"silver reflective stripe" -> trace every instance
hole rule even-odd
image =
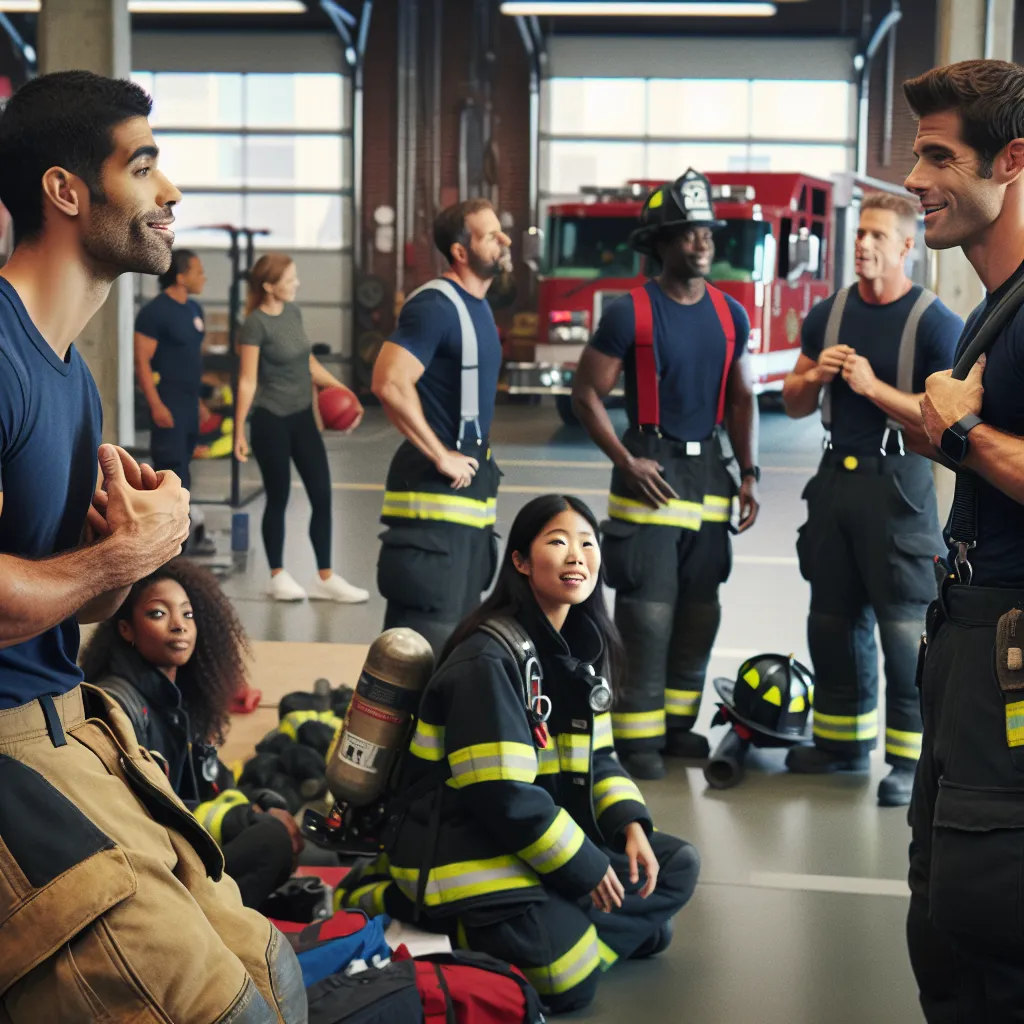
[[[521,880],[531,886],[537,884],[536,874],[526,865],[510,857],[510,863],[493,867],[463,872],[447,877],[439,877],[435,870],[431,870],[426,887],[425,902],[429,904],[445,903],[446,899],[456,901],[500,889],[487,883]],[[416,869],[394,871],[395,879],[400,889],[411,899],[416,899],[420,872]],[[470,890],[454,896],[460,890]]]
[[[476,427],[477,441],[481,440],[479,426],[479,383],[478,360],[478,338],[467,306],[452,283],[442,277],[430,281],[414,291],[406,301],[410,300],[423,291],[429,289],[438,291],[445,295],[455,306],[459,319],[462,338],[462,355],[459,441],[462,441],[466,424],[471,423]]]
[[[924,314],[938,296],[924,288],[910,311],[902,333],[898,358],[897,381],[896,386],[901,392],[912,394],[914,390],[913,378],[916,356],[916,344],[919,325]],[[889,417],[886,426],[891,430],[901,430],[903,425]]]
[[[537,768],[536,758],[506,753],[501,753],[489,756],[478,756],[451,765],[451,773],[453,781],[457,784],[464,776],[475,776],[490,769],[516,769],[525,773],[536,774]]]
[[[839,344],[839,335],[842,317],[852,286],[838,290],[828,317],[822,350]],[[831,385],[827,385],[823,390],[821,405],[821,415],[822,423],[826,430],[830,429],[831,423],[832,406],[831,399]]]

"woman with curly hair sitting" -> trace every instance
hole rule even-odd
[[[248,640],[231,604],[210,572],[186,558],[176,558],[135,585],[115,616],[101,624],[81,653],[80,662],[86,680],[106,690],[132,720],[139,743],[163,764],[174,790],[222,846],[227,873],[235,879],[246,906],[258,909],[269,894],[288,879],[302,844],[301,833],[288,811],[274,808],[264,813],[235,788],[232,774],[218,759],[217,750],[229,721],[229,705],[244,681]]]

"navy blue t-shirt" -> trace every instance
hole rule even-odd
[[[645,287],[651,299],[655,356],[659,374],[659,397],[662,433],[677,441],[699,441],[707,438],[714,432],[726,351],[726,338],[710,295],[706,293],[698,303],[683,305],[666,295],[653,279]],[[607,305],[590,343],[598,352],[623,361],[625,373],[626,407],[630,426],[637,426],[636,370],[634,353],[635,327],[633,299],[625,294]],[[735,329],[734,362],[746,353],[750,327],[748,315],[740,303],[726,294]]]
[[[4,498],[0,514],[0,553],[36,560],[77,548],[98,478],[97,450],[101,441],[102,412],[98,391],[86,364],[74,345],[63,362],[36,329],[16,292],[6,280],[0,278],[0,488]],[[33,639],[0,650],[0,709],[18,706],[45,694],[59,695],[75,687],[83,677],[76,663],[80,631],[73,617]]]
[[[140,309],[135,322],[135,331],[157,341],[156,351],[151,361],[152,371],[160,375],[158,391],[171,390],[193,394],[198,397],[202,373],[202,346],[205,330],[202,307],[191,298],[180,304],[165,292],[161,293]]]
[[[898,357],[902,333],[908,317],[923,288],[915,286],[904,296],[892,303],[877,305],[864,302],[855,286],[850,290],[840,326],[839,343],[847,345],[866,358],[879,381],[897,387]],[[864,456],[878,455],[888,416],[868,399],[855,393],[838,374],[831,384],[832,406],[831,441],[836,451]],[[951,368],[957,341],[963,328],[962,319],[937,299],[930,304],[918,323],[912,391],[922,393],[927,375]],[[835,300],[834,295],[810,309],[803,324],[801,340],[802,353],[817,362],[822,350],[828,318]],[[898,443],[892,438],[889,445]]]
[[[427,422],[442,443],[452,450],[456,446],[460,422],[462,347],[462,335],[456,307],[446,296],[434,289],[428,289],[415,296],[402,307],[398,324],[390,340],[416,357],[426,368],[416,386]],[[457,289],[468,309],[477,335],[479,376],[479,424],[482,439],[487,437],[492,423],[502,356],[500,339],[491,308],[486,300],[474,297],[453,281],[446,279]],[[466,426],[466,441],[472,440],[473,426]]]
[[[978,476],[977,507],[978,538],[976,547],[967,555],[973,570],[972,585],[988,587],[1024,588],[1024,506]],[[982,422],[1009,434],[1024,437],[1024,307],[1002,330],[989,350],[983,376]],[[993,292],[969,316],[956,355],[965,349],[977,327],[982,313],[1002,298],[1024,274],[1024,264],[1000,288]]]

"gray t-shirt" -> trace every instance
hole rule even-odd
[[[253,404],[253,408],[262,408],[278,416],[288,416],[310,407],[312,403],[312,383],[309,361],[312,346],[304,330],[300,309],[293,303],[287,303],[279,315],[271,316],[256,308],[244,321],[239,338],[239,344],[257,346],[260,350],[256,395]]]

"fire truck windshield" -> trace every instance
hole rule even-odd
[[[634,218],[610,216],[556,216],[550,218],[547,275],[554,277],[592,279],[603,277],[632,278],[640,274],[639,255],[629,247],[629,236],[636,226]],[[729,220],[714,236],[716,251],[709,275],[710,280],[755,281],[763,279],[764,239],[771,231],[769,223],[744,219]]]

